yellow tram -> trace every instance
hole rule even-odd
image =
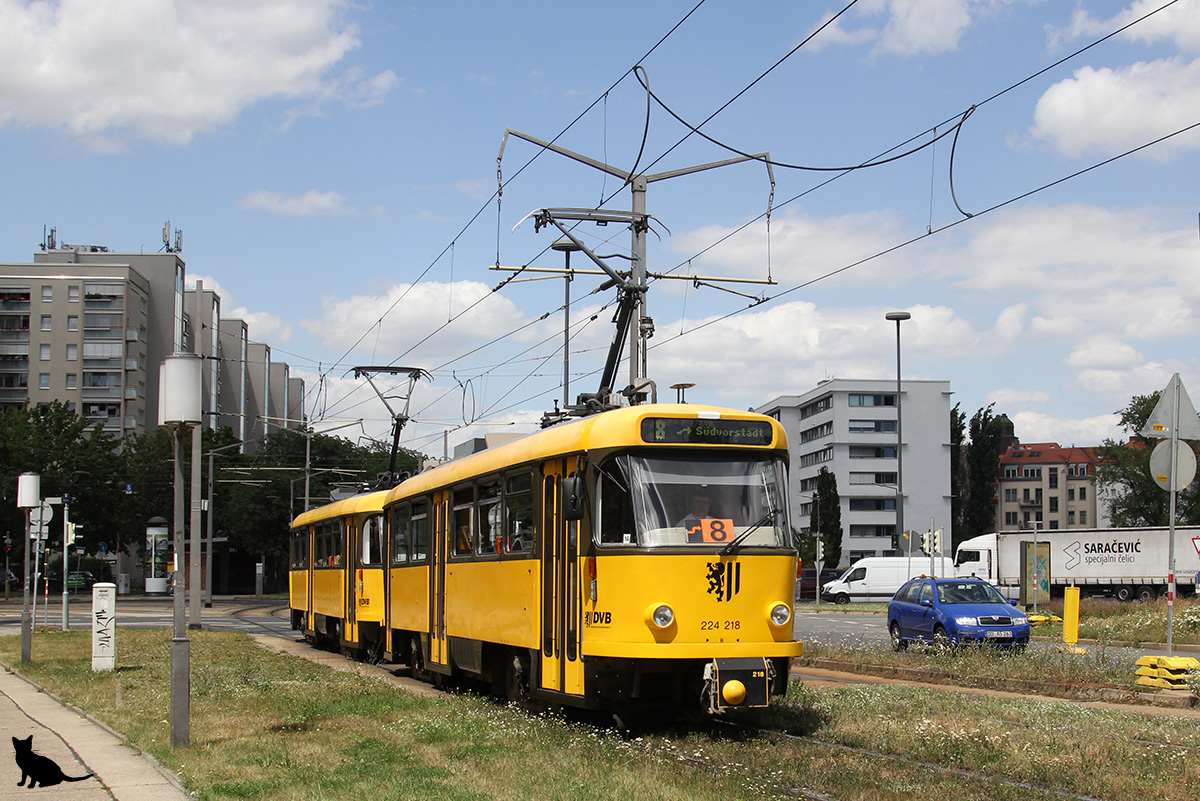
[[[614,410],[555,426],[411,477],[385,493],[371,493],[306,512],[293,523],[291,598],[293,624],[313,640],[325,639],[365,655],[380,654],[409,664],[415,676],[435,681],[458,675],[483,680],[511,700],[586,707],[622,712],[666,706],[715,712],[732,707],[761,706],[787,689],[788,661],[803,650],[793,636],[792,604],[799,563],[788,522],[786,434],[775,420],[751,413],[689,404],[648,404]],[[337,539],[346,556],[343,565],[320,564],[331,556],[328,539]]]

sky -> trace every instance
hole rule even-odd
[[[987,405],[1013,419],[1020,440],[1086,446],[1122,436],[1115,414],[1134,396],[1159,391],[1176,374],[1200,398],[1200,0],[884,0],[781,2],[384,2],[365,0],[0,0],[0,261],[29,261],[51,227],[60,243],[102,245],[119,252],[158,252],[164,223],[181,232],[189,284],[199,279],[307,384],[306,411],[316,431],[390,440],[388,408],[352,367],[391,364],[430,371],[413,391],[402,444],[432,455],[483,432],[530,431],[563,394],[564,300],[570,289],[570,394],[595,391],[612,335],[616,293],[601,276],[505,271],[494,267],[563,268],[565,257],[527,214],[541,208],[631,209],[631,190],[611,174],[505,133],[509,128],[626,172],[654,175],[752,154],[770,157],[652,181],[646,193],[650,273],[740,279],[753,283],[655,279],[646,293],[654,328],[647,359],[661,401],[674,401],[673,383],[693,383],[686,400],[744,409],[807,391],[826,378],[896,378],[896,329],[886,312],[908,311],[900,332],[904,379],[946,380],[967,417]],[[628,269],[629,228],[587,222],[572,231],[614,269]],[[385,375],[376,381],[397,411],[408,383]],[[571,267],[596,270],[581,253]]]

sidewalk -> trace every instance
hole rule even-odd
[[[46,788],[36,787],[27,798],[54,801],[181,801],[188,798],[177,778],[151,758],[128,745],[113,731],[42,691],[0,664],[0,784],[4,798],[24,797],[25,788],[17,787],[22,772],[15,762],[11,736],[21,740],[32,735],[34,751],[54,761],[66,776],[95,776],[79,782],[66,782]]]

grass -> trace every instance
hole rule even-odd
[[[343,799],[432,797],[442,799],[522,799],[531,797],[617,799],[734,799],[745,792],[741,782],[633,743],[611,731],[550,716],[534,716],[470,694],[431,699],[414,696],[381,679],[337,671],[301,659],[265,652],[243,633],[192,631],[190,745],[171,749],[169,722],[169,630],[119,629],[117,672],[91,672],[89,632],[41,632],[34,637],[34,662],[20,671],[49,691],[105,722],[180,775],[187,789],[202,799]],[[0,637],[0,661],[19,666],[20,637]]]
[[[1095,709],[1077,704],[1036,699],[1018,700],[971,696],[900,686],[858,685],[820,692],[798,687],[782,717],[797,709],[823,722],[806,740],[778,739],[771,760],[782,783],[836,798],[906,799],[959,798],[1017,799],[1043,796],[1001,781],[1030,784],[1054,792],[1111,799],[1195,799],[1200,732],[1194,719],[1143,716],[1135,713]]]
[[[743,717],[758,729],[738,729],[717,723],[678,727],[667,723],[627,737],[586,720],[525,713],[474,695],[449,695],[435,699],[412,696],[386,681],[264,651],[239,632],[192,631],[191,746],[171,749],[167,722],[169,631],[120,629],[117,673],[91,673],[88,632],[47,632],[35,634],[33,663],[21,671],[52,692],[103,720],[181,775],[188,790],[198,799],[340,799],[433,797],[448,799],[717,799],[782,798],[806,794],[830,798],[918,801],[982,798],[1017,801],[1037,794],[1019,783],[1073,796],[1113,799],[1195,799],[1200,773],[1200,731],[1195,717],[1097,709],[1067,702],[1038,699],[1003,700],[907,686],[847,685],[820,691],[794,681],[785,701]],[[0,638],[0,661],[19,665],[19,637]],[[968,660],[984,658],[984,649],[974,649],[946,663],[964,671]],[[1011,673],[1022,659],[996,661],[991,667]],[[1063,675],[1090,675],[1083,666],[1063,664]]]
[[[1049,649],[1032,646],[1024,652],[1011,652],[1005,649],[986,647],[970,647],[950,649],[913,645],[903,652],[893,652],[889,643],[862,645],[844,643],[806,643],[804,656],[798,664],[812,665],[828,659],[846,665],[848,670],[966,686],[1000,689],[1030,690],[1063,696],[1094,697],[1099,687],[1134,692],[1134,675],[1127,660],[1118,660],[1110,656],[1104,647],[1090,649],[1084,654],[1076,654],[1063,649]]]

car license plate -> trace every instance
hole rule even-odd
[[[1013,634],[1012,631],[1005,630],[1003,631],[987,631],[985,636],[988,638],[1012,638]]]

